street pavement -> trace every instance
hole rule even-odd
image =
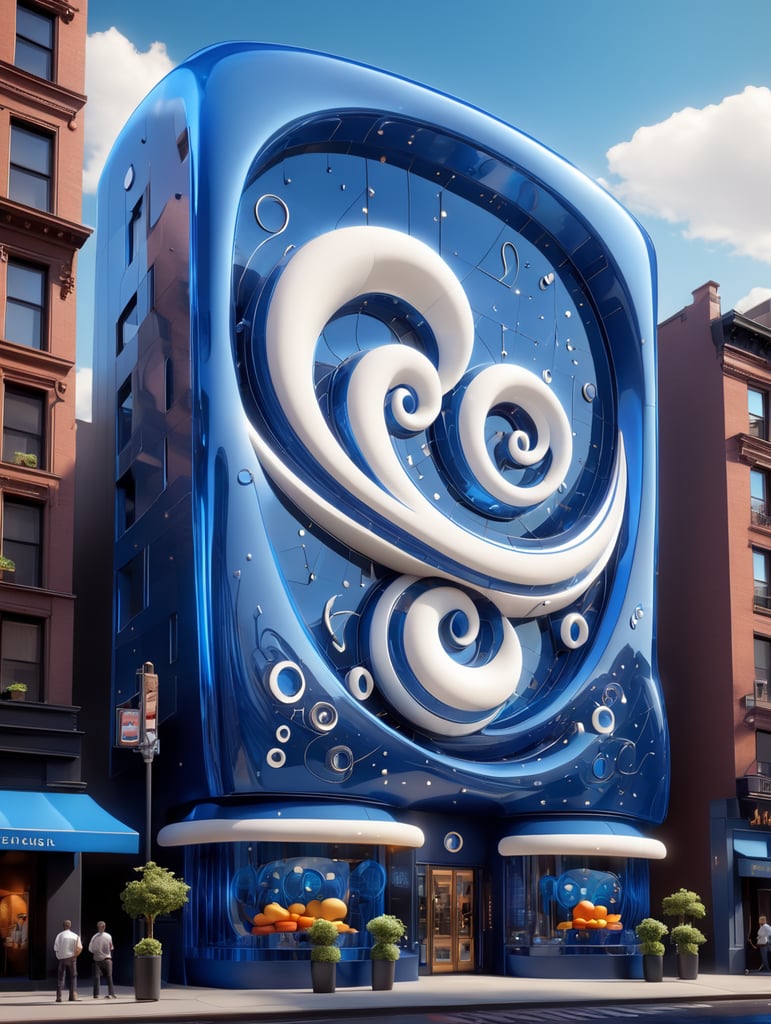
[[[311,1019],[319,1013],[337,1021],[369,1012],[390,1012],[394,1015],[441,1010],[456,1013],[469,1008],[571,1006],[612,1003],[704,1001],[742,998],[771,999],[771,974],[723,975],[701,973],[695,982],[666,977],[661,983],[618,980],[568,980],[507,978],[485,975],[443,975],[421,976],[417,981],[397,983],[391,991],[376,991],[363,987],[338,989],[334,994],[315,994],[309,989],[274,990],[254,989],[217,989],[164,985],[159,1001],[136,1001],[132,987],[116,986],[117,1000],[93,999],[89,978],[80,979],[79,1001],[56,1003],[54,990],[16,991],[0,984],[0,1021],[28,1023],[58,1021],[81,1022],[165,1020],[250,1020]]]

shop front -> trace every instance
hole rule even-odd
[[[112,816],[85,793],[58,793],[0,790],[0,937],[2,941],[0,976],[3,980],[44,979],[52,968],[51,945],[65,918],[72,919],[74,928],[80,932],[81,883],[82,853],[137,853],[139,839],[138,834]]]
[[[661,859],[667,854],[663,843],[646,837],[631,825],[614,822],[567,820],[522,822],[501,839],[497,849],[505,859],[505,907],[506,921],[505,974],[522,977],[555,977],[642,978],[642,964],[633,927],[649,913],[649,859]]]

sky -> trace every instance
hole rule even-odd
[[[658,259],[658,323],[692,302],[692,292],[709,280],[719,283],[723,311],[747,309],[771,296],[771,7],[770,0],[492,0],[218,0],[212,5],[174,0],[88,0],[83,222],[97,228],[95,194],[101,169],[114,139],[134,108],[160,78],[199,49],[222,41],[249,40],[321,51],[375,66],[460,98],[527,133],[600,182],[626,206],[651,237]],[[78,321],[78,414],[89,419],[92,340],[94,237],[79,254]]]

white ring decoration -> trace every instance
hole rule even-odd
[[[560,626],[560,637],[563,644],[570,649],[577,649],[585,644],[589,635],[589,627],[584,617],[575,611],[566,615],[563,619]],[[573,636],[573,628],[577,626],[578,630],[577,636]]]
[[[349,670],[345,677],[348,688],[352,695],[359,701],[365,701],[371,696],[374,690],[374,680],[372,675],[364,666],[359,666]]]
[[[600,705],[593,710],[592,717],[592,726],[596,732],[605,735],[612,733],[615,728],[615,713],[606,705]]]
[[[280,768],[284,766],[286,762],[286,755],[285,751],[279,748],[272,748],[267,752],[266,759],[268,764],[274,768]]]
[[[296,703],[303,695],[305,691],[305,679],[302,670],[298,664],[289,660],[283,660],[271,666],[268,675],[268,683],[271,693],[279,702],[287,704]],[[298,679],[298,685],[294,693],[287,693],[282,690],[280,683],[282,673],[294,672]]]

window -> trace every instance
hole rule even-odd
[[[146,579],[146,563],[145,552],[141,552],[119,570],[117,576],[117,629],[121,630],[137,615],[147,606]]]
[[[15,260],[9,259],[7,267],[7,295],[5,329],[6,340],[32,348],[42,349],[46,327],[46,308],[47,274],[45,269]]]
[[[3,436],[2,461],[7,462],[16,462],[18,454],[36,456],[38,468],[44,468],[44,416],[45,400],[42,394],[7,386],[5,390],[3,413]]]
[[[758,730],[756,732],[756,760],[759,773],[765,775],[771,775],[771,733]]]
[[[52,136],[18,124],[11,124],[11,146],[9,192],[9,198],[14,201],[50,213],[53,142]]]
[[[15,562],[15,572],[11,574],[13,584],[38,588],[41,584],[41,558],[42,508],[36,504],[6,497],[3,503],[3,542],[2,553]]]
[[[755,389],[749,388],[748,395],[749,435],[768,441],[767,416],[767,398],[765,393]]]
[[[54,22],[52,18],[19,4],[17,8],[16,23],[16,35],[15,66],[41,78],[52,80],[53,68]]]
[[[5,687],[13,681],[27,683],[27,699],[39,701],[43,699],[42,674],[42,625],[36,621],[8,616],[4,616],[0,625],[0,684]]]
[[[174,400],[174,364],[171,358],[166,358],[164,362],[164,405],[165,411],[169,411],[172,407]]]
[[[117,422],[116,427],[116,449],[119,453],[128,443],[131,437],[133,425],[133,397],[130,378],[124,382],[118,393]]]
[[[120,354],[123,350],[133,339],[136,336],[138,327],[138,316],[137,297],[135,293],[129,301],[120,316],[117,325],[116,354]]]
[[[771,609],[771,601],[769,597],[769,558],[771,553],[761,549],[753,548],[754,604],[756,608]]]
[[[767,683],[771,677],[771,640],[765,637],[755,636],[754,643],[755,673],[753,678],[757,681],[763,681]]]
[[[771,518],[767,511],[767,494],[768,490],[767,479],[767,474],[764,470],[752,469],[750,475],[751,519],[753,523],[764,526],[771,526]]]
[[[141,224],[142,214],[142,200],[141,197],[132,209],[128,225],[127,240],[127,264],[130,265],[133,261],[138,251],[140,237],[139,233]]]
[[[118,482],[116,490],[117,514],[117,528],[119,537],[134,524],[136,517],[136,488],[133,473],[130,469]]]

